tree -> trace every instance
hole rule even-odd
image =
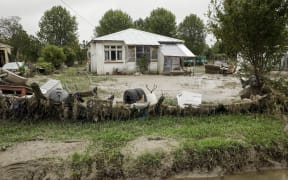
[[[4,18],[6,17],[0,18],[0,38],[3,42],[4,41],[11,39],[13,35],[17,33],[19,30],[23,30],[23,28],[21,24],[19,23],[21,19],[20,17],[16,16],[12,16],[10,17]]]
[[[69,12],[64,8],[60,6],[55,6],[48,10],[46,11],[42,17],[39,23],[40,30],[37,34],[39,38],[43,43],[48,44],[52,44],[58,46],[65,46],[78,41],[77,35],[77,31],[78,27],[77,26],[76,18],[75,16],[71,16]]]
[[[177,27],[176,24],[175,15],[171,12],[163,8],[159,8],[154,10],[150,13],[150,16],[145,19],[145,30],[149,31],[150,32],[159,34],[167,36],[174,37],[176,36],[176,31]]]
[[[21,18],[20,18],[16,16],[11,16],[13,17],[1,18],[0,21],[0,37],[1,41],[10,45],[13,47],[12,54],[12,59],[22,60],[25,61],[30,60],[34,61],[38,58],[41,45],[39,41],[34,37],[33,36],[29,36],[20,23]]]
[[[246,72],[255,76],[257,83],[256,89],[260,92],[265,83],[264,78],[267,73],[274,67],[275,63],[279,62],[278,55],[285,51],[285,47],[287,47],[288,37],[287,29],[288,17],[288,0],[275,0],[271,1],[267,0],[243,0],[239,1],[231,0],[212,0],[209,15],[209,25],[216,38],[222,42],[226,49],[232,52],[240,54],[244,58],[244,63],[247,67]]]
[[[36,62],[40,55],[41,51],[42,45],[38,38],[32,35],[29,36],[28,48],[25,48],[24,52],[22,53],[24,53],[27,60],[28,61],[32,62]]]
[[[179,25],[178,32],[178,36],[185,41],[186,46],[194,53],[197,55],[202,55],[206,45],[205,41],[206,35],[205,30],[205,26],[203,22],[200,18],[193,14],[190,15],[185,17],[185,19]]]
[[[73,66],[75,61],[76,61],[77,57],[75,52],[74,52],[72,48],[66,47],[63,48],[64,55],[65,53],[66,59],[65,64],[68,66]]]
[[[120,10],[114,10],[110,9],[112,10],[108,10],[101,19],[98,26],[95,29],[95,36],[102,36],[108,34],[109,34],[123,30],[129,28],[133,27],[133,21],[131,17],[126,13]]]
[[[49,62],[53,64],[54,66],[54,67],[58,68],[65,62],[66,58],[66,57],[62,48],[58,47],[54,45],[47,45],[41,49],[41,55],[40,60],[44,60],[45,62]]]
[[[138,18],[140,19],[134,21],[134,27],[137,29],[141,30],[145,30],[145,20],[141,19],[143,18]]]

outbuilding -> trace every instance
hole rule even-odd
[[[9,62],[9,56],[11,53],[11,51],[12,47],[6,44],[0,43],[0,67],[1,67],[5,64]]]
[[[100,37],[98,37],[89,42],[88,51],[89,69],[90,71],[101,75],[106,74],[129,74],[143,71],[147,73],[160,74],[170,74],[182,72],[183,62],[184,58],[191,58],[196,56],[184,45],[184,41],[182,40],[152,33],[134,29],[128,29]]]

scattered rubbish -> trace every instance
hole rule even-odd
[[[179,107],[184,108],[188,106],[196,107],[200,105],[202,102],[202,95],[198,93],[194,93],[185,91],[181,91],[183,92],[177,94],[177,99]]]
[[[26,85],[26,83],[28,80],[28,79],[18,75],[8,70],[1,68],[0,69],[0,74],[6,74],[2,76],[4,77],[1,77],[2,82],[3,81],[6,81],[8,83],[13,83],[13,85]]]
[[[49,79],[47,82],[40,87],[41,91],[42,92],[44,96],[48,98],[51,92],[56,89],[63,89],[62,86],[61,82],[59,80],[53,79]]]
[[[126,104],[132,104],[138,102],[138,103],[142,103],[147,102],[147,97],[143,89],[139,88],[134,88],[136,89],[129,89],[125,91],[124,90],[123,101]]]
[[[15,73],[19,72],[19,68],[23,67],[24,66],[24,62],[10,62],[5,64],[4,64],[2,68],[5,70],[8,70]]]
[[[32,90],[28,85],[27,87],[26,83],[28,80],[29,79],[20,76],[8,70],[1,68],[0,69],[0,90],[2,95],[13,95],[18,97],[22,97],[28,95],[32,95]]]
[[[157,85],[154,84],[153,88],[151,90],[148,86],[147,84],[146,87],[147,89],[150,93],[146,95],[147,97],[147,102],[150,103],[148,104],[152,106],[156,104],[157,104],[158,100],[154,92],[156,90],[157,86]]]
[[[55,88],[57,89],[53,89],[50,93],[49,96],[49,100],[50,100],[55,104],[60,104],[65,101],[68,97],[68,92],[66,90],[59,88]]]
[[[205,64],[205,73],[210,74],[231,74],[235,73],[236,69],[236,67],[232,65],[229,65],[228,63],[220,61],[215,61],[214,64]]]

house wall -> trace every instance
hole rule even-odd
[[[116,69],[119,71],[124,71],[125,69],[129,69],[129,67],[125,67],[128,65],[125,65],[126,59],[126,48],[123,42],[98,42],[96,43],[91,43],[89,50],[91,57],[91,72],[95,72],[98,74],[112,74]],[[114,46],[121,46],[123,47],[122,54],[122,59],[124,60],[118,61],[113,62],[111,61],[105,61],[104,46],[107,46],[105,45]]]
[[[91,71],[100,75],[108,74],[112,74],[115,72],[117,72],[125,74],[129,74],[134,73],[137,71],[137,67],[136,62],[128,62],[128,46],[126,45],[122,42],[98,42],[96,43],[90,43],[89,50],[88,48],[88,53],[90,56],[90,69]],[[107,46],[105,45],[110,46],[118,46],[122,45],[123,49],[122,53],[123,61],[110,61],[108,62],[103,59],[105,59],[104,46]],[[163,69],[164,57],[161,53],[160,48],[158,48],[158,61],[153,61],[149,63],[148,69],[150,73],[159,73],[163,72]]]
[[[161,74],[163,73],[164,65],[164,56],[161,52],[159,47],[158,54],[158,73]]]
[[[90,65],[90,68],[86,68],[90,71],[93,72],[97,72],[97,68],[96,55],[96,44],[94,43],[90,43],[89,46],[87,53],[88,57],[89,64],[87,65]]]
[[[158,61],[156,62],[152,61],[154,62],[150,62],[148,68],[149,72],[154,74],[158,73]]]

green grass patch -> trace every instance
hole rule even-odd
[[[141,136],[155,136],[171,138],[176,140],[184,144],[201,148],[224,146],[231,144],[240,142],[249,145],[262,145],[268,147],[273,145],[273,142],[287,142],[287,135],[283,130],[285,123],[272,117],[267,117],[260,115],[223,115],[221,116],[191,117],[182,118],[174,117],[165,117],[152,119],[121,121],[111,121],[95,123],[77,123],[59,122],[51,121],[32,124],[25,124],[14,122],[0,121],[0,147],[33,139],[42,138],[49,140],[56,141],[75,139],[86,140],[92,142],[89,148],[92,152],[96,148],[100,148],[104,151],[117,151],[126,145],[127,142],[135,139]]]
[[[114,80],[111,76],[98,76],[91,74],[87,73],[84,69],[86,67],[82,66],[74,66],[64,69],[61,73],[57,74],[45,75],[39,75],[35,77],[30,79],[29,81],[38,83],[41,85],[45,83],[49,78],[60,80],[63,87],[64,88],[72,92],[79,91],[85,91],[93,89],[90,87],[94,86],[93,87],[99,82],[103,81]]]

